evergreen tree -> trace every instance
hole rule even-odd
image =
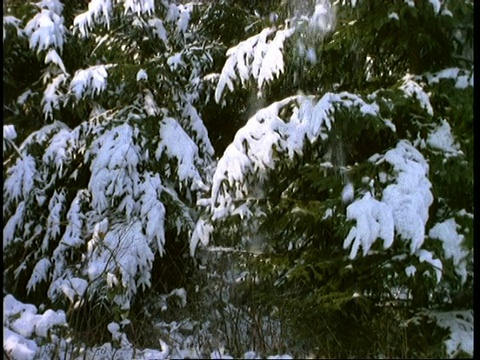
[[[409,342],[409,350],[399,346],[386,349],[393,356],[425,356],[432,339],[442,337],[424,327],[413,327],[408,319],[442,310],[463,311],[473,307],[473,84],[472,2],[408,2],[337,2],[317,1],[315,6],[305,9],[299,4],[295,12],[279,13],[289,17],[285,25],[266,29],[227,51],[228,58],[220,76],[216,96],[217,102],[236,94],[235,82],[251,88],[266,106],[249,119],[219,160],[213,177],[212,196],[204,204],[216,227],[212,238],[222,244],[260,251],[253,257],[249,256],[241,270],[250,272],[250,281],[245,281],[243,299],[249,306],[264,307],[264,314],[277,313],[281,322],[290,324],[292,344],[336,356],[375,356],[371,344],[384,342],[385,330],[393,343]],[[407,323],[411,335],[419,332],[425,336],[423,343],[414,335],[400,339],[403,332],[386,328],[393,315],[396,320],[395,328]],[[451,354],[458,354],[460,344],[452,342],[446,350]]]
[[[203,77],[211,71],[218,44],[204,35],[203,18],[209,11],[206,6],[170,2],[93,0],[87,3],[48,0],[8,7],[4,22],[5,67],[4,130],[8,136],[4,140],[4,267],[5,289],[21,300],[68,310],[71,324],[83,322],[84,313],[98,314],[79,327],[88,330],[102,319],[101,332],[107,334],[107,322],[129,319],[129,312],[142,297],[137,295],[150,290],[165,292],[185,285],[185,256],[198,215],[196,200],[209,190],[214,150],[200,113],[208,82]],[[11,140],[17,136],[17,146]]]

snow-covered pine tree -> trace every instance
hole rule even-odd
[[[69,310],[71,325],[75,326],[73,314],[87,304],[91,310],[87,326],[108,334],[106,325],[111,321],[127,320],[139,293],[153,290],[156,282],[168,280],[173,287],[180,286],[186,275],[179,272],[174,280],[173,266],[163,269],[168,248],[179,248],[180,258],[188,253],[188,245],[198,217],[196,202],[210,187],[214,151],[200,113],[205,82],[203,78],[213,67],[213,53],[223,54],[223,48],[204,34],[202,16],[209,11],[209,6],[202,4],[178,4],[172,1],[126,1],[93,0],[86,2],[44,0],[7,7],[4,19],[5,68],[4,133],[4,181],[3,193],[5,290],[21,300]],[[155,261],[157,272],[151,272]]]
[[[473,282],[473,13],[473,1],[396,1],[390,2],[352,1],[332,2],[319,0],[310,9],[298,4],[298,11],[274,14],[280,21],[230,48],[216,88],[215,98],[219,103],[235,96],[237,89],[249,89],[265,106],[257,111],[239,131],[218,162],[213,178],[211,197],[201,201],[206,210],[206,222],[213,221],[213,227],[205,227],[218,245],[229,245],[241,250],[255,248],[255,257],[240,252],[239,271],[249,271],[251,281],[245,282],[247,308],[266,309],[265,314],[277,313],[281,322],[291,325],[291,347],[329,351],[329,356],[347,356],[355,349],[354,356],[375,356],[374,351],[388,351],[389,356],[421,356],[438,348],[442,335],[414,325],[413,316],[440,319],[449,310],[453,326],[438,323],[449,330],[461,323],[466,326],[465,342],[453,335],[445,342],[447,355],[454,356],[462,352],[473,354],[472,292]],[[371,343],[385,344],[385,335],[394,343],[407,343],[408,347],[374,348]],[[408,328],[409,333],[397,330],[403,326]],[[359,332],[372,339],[367,341]]]

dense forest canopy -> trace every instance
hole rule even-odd
[[[473,355],[473,0],[430,1],[310,0],[301,1],[43,0],[37,2],[4,0],[4,108],[3,171],[5,354],[14,359],[60,356],[68,352],[80,356],[84,348],[111,342],[116,350],[153,348],[153,357],[264,356],[277,353],[334,357],[432,357]]]

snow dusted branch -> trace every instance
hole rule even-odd
[[[429,115],[433,116],[433,108],[431,104],[429,96],[418,83],[414,81],[415,76],[407,74],[403,79],[403,84],[399,87],[404,93],[406,97],[411,97],[416,98],[419,102],[421,107],[426,110]]]
[[[227,147],[223,156],[219,159],[212,183],[212,195],[208,204],[213,212],[213,219],[223,218],[234,211],[234,203],[245,198],[250,189],[248,180],[254,173],[261,178],[265,170],[274,168],[276,163],[280,160],[280,156],[274,156],[274,151],[291,159],[297,154],[301,155],[306,139],[312,143],[317,139],[326,140],[334,120],[334,113],[337,105],[347,108],[356,108],[364,115],[379,115],[379,106],[375,103],[366,103],[359,95],[344,92],[340,93],[327,93],[319,101],[315,102],[313,97],[301,96],[293,96],[274,103],[266,108],[259,110],[236,135],[232,144]],[[293,109],[289,118],[282,118],[281,112],[289,108]]]
[[[234,89],[233,81],[240,80],[243,87],[246,81],[252,78],[256,80],[259,92],[265,83],[272,80],[284,71],[284,66],[282,50],[285,40],[291,36],[294,32],[294,28],[289,28],[282,30],[276,30],[272,28],[266,28],[260,33],[240,43],[227,51],[227,60],[222,70],[215,93],[215,99],[218,104],[226,86],[232,92]],[[268,37],[275,33],[274,39],[268,41]]]
[[[376,200],[368,193],[348,206],[347,211],[347,219],[354,219],[357,223],[353,226],[344,242],[344,248],[352,247],[349,257],[355,258],[361,244],[363,250],[363,256],[367,254],[373,243],[379,238],[384,240],[384,249],[392,245],[394,237],[393,228],[402,239],[410,242],[410,249],[412,254],[419,250],[425,239],[425,228],[428,217],[428,210],[433,201],[433,196],[430,190],[431,184],[428,178],[428,165],[422,154],[406,141],[400,141],[395,148],[390,150],[383,156],[374,156],[370,159],[378,165],[383,162],[387,162],[393,167],[395,182],[389,185],[384,189],[381,201]]]
[[[93,97],[99,94],[106,89],[107,82],[106,82],[108,75],[107,69],[113,66],[115,66],[111,64],[107,65],[98,65],[92,66],[86,69],[77,70],[75,74],[70,83],[70,90],[75,96],[78,101],[84,96],[89,95]]]
[[[88,37],[89,31],[94,25],[95,22],[102,24],[105,23],[108,30],[110,23],[110,15],[112,8],[111,0],[91,0],[88,5],[88,10],[85,12],[76,16],[73,23],[74,29],[78,29],[83,37]]]
[[[5,155],[6,152],[10,147],[14,149],[17,154],[21,157],[23,155],[21,155],[20,151],[14,142],[14,140],[17,136],[17,134],[14,125],[3,125],[3,154]]]
[[[57,1],[43,1],[38,4],[41,10],[33,19],[28,22],[23,32],[28,36],[30,48],[37,51],[39,53],[52,47],[62,52],[65,36],[67,30],[63,24],[64,20],[62,16],[63,5]]]

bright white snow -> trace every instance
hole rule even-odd
[[[414,81],[414,76],[410,75],[406,75],[403,79],[403,83],[399,88],[404,91],[406,97],[411,97],[415,98],[420,102],[420,106],[426,110],[429,115],[433,116],[433,108],[430,102],[429,96],[418,83]]]
[[[425,238],[425,228],[428,217],[428,210],[433,201],[433,196],[430,190],[431,184],[428,178],[428,172],[429,168],[427,162],[419,151],[406,141],[400,141],[395,148],[388,151],[384,156],[384,160],[391,164],[396,175],[396,179],[395,183],[389,185],[383,190],[382,202],[390,206],[393,212],[396,232],[405,240],[410,240],[411,254],[419,249],[423,243]]]
[[[15,299],[12,295],[8,294],[3,298],[4,320],[4,350],[12,359],[19,360],[32,360],[36,359],[36,353],[39,348],[38,339],[41,338],[48,340],[50,331],[53,327],[66,325],[66,315],[62,310],[54,311],[49,309],[43,314],[37,314],[37,309],[34,305],[28,304],[24,304]]]
[[[101,24],[105,23],[108,29],[110,25],[110,17],[112,9],[112,5],[111,0],[90,0],[87,11],[83,13],[76,16],[73,23],[75,29],[78,29],[83,37],[87,37],[91,28],[97,23]]]
[[[107,198],[111,197],[122,197],[128,194],[135,196],[138,194],[138,189],[134,184],[139,184],[138,173],[136,168],[140,160],[140,150],[137,145],[133,143],[133,130],[131,126],[125,123],[110,130],[95,139],[86,155],[87,160],[93,157],[90,166],[92,173],[88,187],[92,194],[92,206],[100,213],[107,209],[109,205]]]
[[[107,79],[108,75],[107,70],[112,65],[96,65],[90,67],[86,69],[77,70],[74,75],[71,81],[70,86],[70,90],[75,96],[79,100],[84,96],[89,95],[93,97],[99,94],[106,89]]]
[[[61,86],[66,83],[67,79],[68,79],[67,75],[62,73],[53,78],[50,82],[46,87],[42,98],[43,112],[46,119],[51,117],[54,109],[59,109],[60,105],[61,96],[63,95],[60,89]],[[59,65],[63,66],[63,62]]]
[[[466,261],[467,253],[463,247],[464,236],[457,232],[458,226],[454,218],[450,218],[440,223],[435,224],[435,226],[431,228],[428,235],[431,238],[437,239],[441,241],[445,256],[448,259],[452,259],[455,268],[455,272],[461,277],[463,284],[467,278]]]
[[[135,13],[138,15],[146,14],[150,14],[154,12],[155,8],[155,5],[154,0],[124,0],[124,4],[125,14],[127,14],[130,12]]]
[[[459,89],[464,89],[468,87],[473,87],[474,83],[474,75],[472,71],[464,69],[454,68],[447,68],[435,73],[429,73],[425,75],[426,78],[429,84],[435,84],[444,79],[450,79],[455,80],[455,87]]]
[[[37,50],[37,53],[44,51],[52,47],[58,49],[61,53],[63,47],[66,30],[63,24],[63,17],[49,9],[42,9],[35,17],[28,22],[24,30],[29,39],[29,45],[32,50]]]
[[[178,177],[181,182],[187,181],[192,183],[192,190],[208,190],[208,187],[204,183],[197,167],[196,162],[198,158],[198,147],[195,143],[176,120],[172,118],[167,117],[162,120],[160,128],[160,142],[155,154],[156,159],[159,160],[165,152],[168,156],[168,157],[177,161],[177,171]]]
[[[4,207],[9,206],[14,202],[27,198],[34,186],[34,181],[37,174],[37,166],[34,157],[26,153],[23,157],[18,157],[15,164],[7,169],[7,176],[4,182]]]
[[[16,130],[14,125],[3,125],[3,151],[4,155],[5,153],[12,145],[13,141],[17,136]]]
[[[233,81],[239,79],[243,85],[251,77],[257,81],[257,88],[260,92],[265,82],[270,81],[284,71],[283,54],[282,50],[285,40],[294,33],[294,29],[277,30],[270,28],[265,28],[261,33],[251,37],[235,46],[231,48],[227,51],[227,59],[221,73],[215,94],[215,99],[218,104],[226,85],[230,91],[234,90]],[[273,40],[268,40],[268,36],[276,32]]]
[[[426,142],[431,147],[436,149],[441,150],[445,157],[456,156],[460,155],[462,153],[460,147],[458,143],[456,143],[452,133],[450,124],[445,120],[441,120],[441,124],[433,131],[428,134]]]
[[[352,228],[344,241],[343,248],[346,249],[352,246],[349,256],[351,260],[356,257],[360,246],[362,246],[363,256],[367,255],[373,243],[378,239],[383,239],[383,249],[389,248],[393,243],[394,237],[394,219],[392,209],[385,204],[373,198],[368,191],[361,199],[354,202],[347,207],[347,219],[356,220],[356,224]]]

